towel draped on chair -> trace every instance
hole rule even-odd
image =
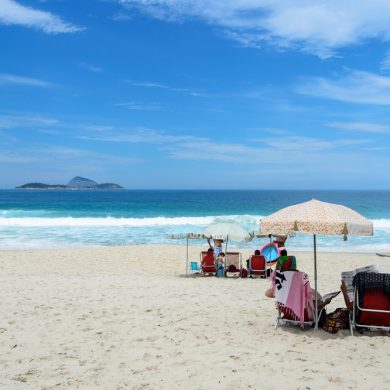
[[[278,306],[282,308],[284,313],[286,313],[293,319],[297,321],[302,325],[305,320],[305,308],[309,320],[312,320],[314,316],[314,311],[313,296],[307,274],[303,272],[293,271],[279,272],[281,271],[274,271],[271,276],[272,285],[276,302]]]

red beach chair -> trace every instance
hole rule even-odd
[[[260,255],[252,255],[249,262],[249,274],[251,277],[256,276],[263,278],[267,278],[267,263],[264,256]]]
[[[390,331],[390,274],[366,272],[356,274],[353,281],[354,289],[354,293],[353,308],[350,317],[350,331],[353,336],[353,329],[366,328],[372,330],[381,330]]]
[[[213,252],[203,251],[200,253],[201,265],[203,274],[216,274],[217,270],[215,263],[214,254]]]

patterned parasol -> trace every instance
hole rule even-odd
[[[275,234],[285,235],[292,234],[295,230],[305,234],[330,235],[348,235],[369,236],[373,236],[373,226],[372,222],[353,210],[342,205],[328,203],[313,199],[313,200],[303,203],[287,207],[261,220],[260,225],[261,232],[271,232]]]

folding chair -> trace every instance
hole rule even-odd
[[[272,278],[276,278],[273,282],[276,307],[278,312],[275,327],[276,330],[280,325],[285,324],[299,325],[302,327],[315,325],[315,311],[314,304],[312,300],[312,293],[307,273],[296,271],[286,271],[284,272],[276,271]],[[303,318],[299,318],[299,317],[295,310],[296,308],[289,306],[290,299],[289,298],[290,294],[295,296],[302,302],[305,294],[306,296],[310,295],[311,301],[308,301],[303,313],[304,313]],[[320,319],[324,309],[321,309],[318,315],[318,319]]]
[[[199,266],[199,263],[195,261],[190,261],[190,268],[191,274],[200,274],[202,270]]]
[[[353,329],[357,329],[381,330],[390,331],[390,274],[367,272],[362,272],[355,275],[353,282],[354,290],[353,308],[350,314],[350,331],[353,336]]]
[[[225,271],[226,269],[225,275],[228,277],[241,277],[242,267],[241,253],[237,252],[226,252],[225,257]]]
[[[296,270],[296,260],[295,256],[288,256],[286,259],[284,256],[280,258],[283,260],[281,266],[279,260],[276,264],[276,269],[278,269],[283,272],[285,271]]]
[[[253,255],[250,257],[249,264],[249,275],[250,277],[254,277],[267,278],[267,263],[265,257],[261,255]]]
[[[202,251],[200,254],[202,272],[204,275],[207,274],[216,274],[217,270],[217,268],[215,264],[214,253],[212,252],[206,251]]]

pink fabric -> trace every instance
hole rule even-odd
[[[272,286],[277,303],[281,305],[293,314],[301,324],[303,323],[305,318],[305,308],[307,311],[309,320],[313,320],[314,311],[313,296],[307,274],[302,272],[294,271],[288,271],[284,272],[274,271],[271,276]]]
[[[287,301],[286,306],[291,309],[294,313],[299,318],[300,322],[304,322],[304,313],[306,307],[307,309],[309,319],[313,319],[313,298],[311,288],[308,279],[307,274],[299,272],[294,272],[293,279],[290,288]]]

